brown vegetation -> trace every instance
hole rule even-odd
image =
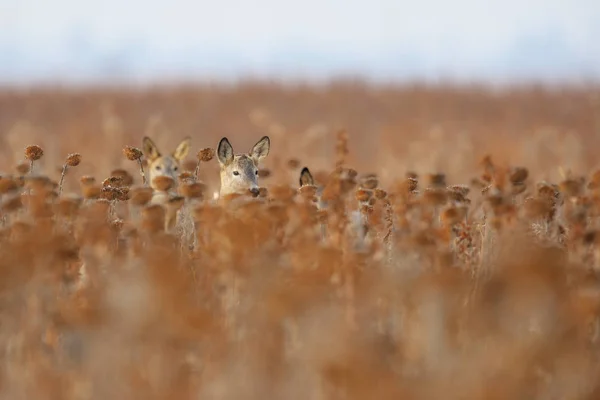
[[[496,93],[479,88],[414,87],[373,89],[359,84],[333,84],[324,88],[288,88],[252,83],[234,89],[209,87],[157,89],[147,91],[105,90],[0,92],[0,167],[0,308],[0,395],[8,399],[592,399],[600,396],[600,290],[597,279],[600,268],[600,176],[596,156],[600,126],[600,89],[551,89],[531,87]],[[214,152],[220,137],[228,136],[247,149],[262,135],[269,135],[272,149],[258,172],[261,187],[256,197],[233,193],[213,201],[219,182],[219,164]],[[190,160],[183,162],[176,182],[166,176],[149,183],[139,175],[149,163],[140,148],[145,134],[162,147],[174,148],[181,137],[191,136]],[[151,202],[155,190],[178,190],[159,205]],[[354,211],[360,214],[365,236],[349,228]],[[175,224],[164,223],[176,213]]]

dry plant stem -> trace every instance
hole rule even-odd
[[[197,182],[199,179],[200,163],[202,162],[199,160],[198,159],[194,173],[194,177]]]
[[[140,174],[142,178],[143,185],[147,185],[147,180],[145,174],[145,172],[143,166],[142,160],[141,158],[137,160],[140,168]]]
[[[64,164],[62,168],[61,177],[60,177],[58,193],[60,195],[62,192],[64,178],[66,174],[67,168],[68,167],[67,164]]]

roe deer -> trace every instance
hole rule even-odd
[[[143,152],[148,162],[148,170],[150,187],[154,190],[154,194],[150,204],[161,204],[166,206],[167,215],[166,222],[166,228],[172,228],[176,221],[178,208],[173,209],[169,204],[170,200],[178,197],[175,191],[178,181],[180,164],[189,153],[191,138],[187,137],[183,139],[172,153],[168,155],[163,155],[155,144],[148,136],[143,137]],[[155,178],[166,177],[172,179],[172,184],[167,185],[167,188],[161,186]]]
[[[348,216],[350,224],[349,228],[354,234],[358,241],[358,244],[362,244],[366,238],[366,226],[365,228],[366,221],[361,212],[357,210],[352,210]],[[323,186],[317,186],[313,177],[308,167],[304,167],[301,171],[299,179],[300,188],[307,186],[316,186],[316,191],[317,209],[322,210],[327,208],[327,202],[323,201],[322,196],[323,190]],[[321,226],[321,231],[322,239],[325,239],[326,233],[326,227],[323,223]]]
[[[219,198],[229,194],[250,192],[255,196],[259,194],[258,177],[258,167],[260,162],[269,154],[270,146],[270,140],[268,136],[264,136],[256,143],[248,154],[234,154],[233,148],[227,138],[223,136],[218,145],[217,152],[217,156],[220,166],[220,180],[221,184],[219,194]]]

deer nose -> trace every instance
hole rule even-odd
[[[260,193],[259,188],[253,188],[249,189],[250,193],[255,197],[257,197],[259,194]]]

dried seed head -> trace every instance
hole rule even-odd
[[[363,176],[360,180],[359,187],[370,190],[372,190],[376,189],[379,183],[377,176],[374,174],[370,174]]]
[[[105,187],[111,187],[118,188],[124,186],[123,182],[123,178],[119,176],[111,176],[103,181],[102,186]]]
[[[13,195],[12,195],[4,200],[0,209],[3,213],[10,213],[19,210],[23,205],[22,198],[21,200],[21,195],[17,194]]]
[[[74,217],[77,213],[81,204],[82,200],[79,196],[65,196],[58,201],[54,206],[54,210],[56,214],[64,217],[70,218]]]
[[[525,200],[524,205],[525,214],[528,218],[535,219],[546,219],[551,217],[553,212],[553,204],[551,200],[547,198],[529,198]]]
[[[36,191],[53,190],[54,186],[53,182],[51,181],[49,177],[42,175],[28,175],[24,178],[25,180],[25,186],[29,189]]]
[[[520,194],[524,192],[527,188],[527,185],[524,183],[513,183],[511,190],[511,194],[515,196]]]
[[[362,202],[368,202],[371,198],[373,194],[372,190],[360,189],[356,191],[355,197],[357,201]]]
[[[527,169],[522,167],[517,167],[511,170],[510,174],[509,179],[512,184],[520,184],[524,182],[528,177],[529,174]]]
[[[152,188],[145,186],[139,186],[131,189],[130,194],[130,199],[131,203],[137,206],[143,206],[150,202],[153,196],[154,192]]]
[[[178,177],[178,181],[181,183],[187,183],[195,181],[195,176],[192,172],[186,171],[182,172],[181,172]]]
[[[204,162],[208,162],[212,160],[214,158],[215,154],[215,150],[211,148],[203,148],[198,152],[197,156],[198,160]]]
[[[175,182],[174,181],[171,177],[165,176],[158,176],[153,179],[152,184],[158,191],[163,191],[165,192],[171,190],[174,186]]]
[[[30,165],[28,162],[22,161],[20,162],[19,162],[15,168],[18,174],[22,175],[26,175],[30,170]]]
[[[382,200],[386,198],[387,196],[387,192],[384,190],[380,189],[376,189],[375,192],[375,197],[380,200]]]
[[[68,155],[66,161],[66,165],[71,166],[69,167],[74,167],[79,165],[81,161],[81,155],[78,153],[73,153]]]
[[[142,211],[142,216],[143,220],[142,225],[146,230],[153,233],[164,230],[166,211],[164,207],[158,204],[154,204],[146,207]]]
[[[123,154],[125,155],[128,160],[135,161],[141,159],[143,156],[143,152],[138,148],[130,146],[125,146],[123,150]]]
[[[125,186],[130,186],[134,183],[134,179],[132,175],[127,171],[123,169],[116,169],[112,171],[111,170],[110,176],[112,177],[119,178],[122,185]]]
[[[31,161],[34,161],[40,159],[43,155],[44,153],[42,148],[36,145],[30,145],[32,146],[27,146],[25,150],[25,158]]]
[[[405,177],[411,179],[418,180],[418,174],[416,172],[412,171],[408,171],[405,173]]]
[[[186,183],[182,184],[179,188],[179,193],[183,196],[190,199],[203,199],[207,188],[205,184],[201,182],[192,182],[190,183]]]
[[[437,173],[433,174],[428,174],[427,177],[427,182],[428,186],[436,188],[436,187],[439,188],[446,187],[446,177],[444,174],[440,173]]]
[[[261,198],[266,198],[268,195],[268,191],[266,187],[260,187],[258,197]]]

